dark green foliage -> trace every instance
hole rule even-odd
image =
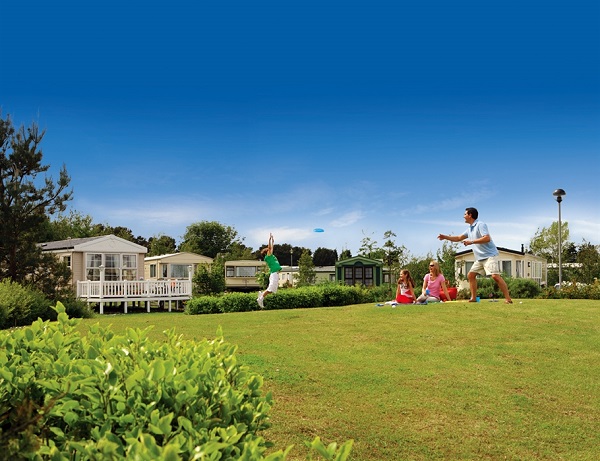
[[[167,254],[171,254],[176,252],[176,240],[172,237],[163,234],[159,234],[159,235],[149,238],[149,247],[148,256],[155,256]]]
[[[47,229],[48,216],[64,211],[67,201],[71,199],[72,192],[68,190],[70,179],[64,165],[56,182],[47,174],[49,166],[42,163],[42,153],[40,145],[44,135],[35,124],[27,128],[22,127],[15,129],[10,118],[0,119],[0,279],[8,278],[16,282],[24,282],[35,273],[40,264],[41,249],[36,245]]]
[[[88,303],[82,300],[73,297],[61,300],[64,306],[67,314],[70,318],[93,318],[95,314],[93,310]]]

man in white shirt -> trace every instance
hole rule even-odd
[[[498,254],[498,250],[491,238],[486,224],[478,221],[478,209],[470,207],[465,210],[464,218],[469,227],[464,233],[458,236],[452,236],[441,234],[437,235],[439,240],[448,240],[454,242],[458,242],[462,241],[465,246],[474,245],[473,250],[475,262],[468,274],[468,278],[471,292],[471,298],[468,302],[476,302],[477,292],[477,274],[488,275],[497,283],[505,298],[505,303],[512,304],[512,302],[506,282],[502,278],[497,258]]]

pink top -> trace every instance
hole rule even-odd
[[[434,280],[430,280],[430,275],[429,273],[425,275],[424,280],[427,284],[427,289],[428,287],[430,295],[440,299],[440,295],[443,290],[441,284],[446,281],[442,274],[438,274],[438,275]]]

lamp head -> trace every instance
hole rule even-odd
[[[562,201],[562,197],[567,194],[566,193],[563,189],[557,189],[553,192],[553,196],[557,197],[556,198],[556,201],[560,203]]]

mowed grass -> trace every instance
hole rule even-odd
[[[279,449],[294,444],[289,460],[304,460],[307,452],[302,441],[319,436],[327,443],[355,439],[351,460],[597,460],[600,453],[600,301],[577,300],[516,300],[514,304],[457,302],[419,306],[377,307],[373,304],[333,308],[288,310],[191,316],[180,313],[164,313],[113,315],[82,321],[81,332],[93,323],[110,324],[117,333],[128,327],[143,328],[154,324],[152,338],[161,339],[163,330],[174,327],[186,340],[213,339],[221,325],[225,340],[238,346],[238,359],[265,378],[265,391],[272,391],[275,403],[271,413],[272,427],[262,435]]]

